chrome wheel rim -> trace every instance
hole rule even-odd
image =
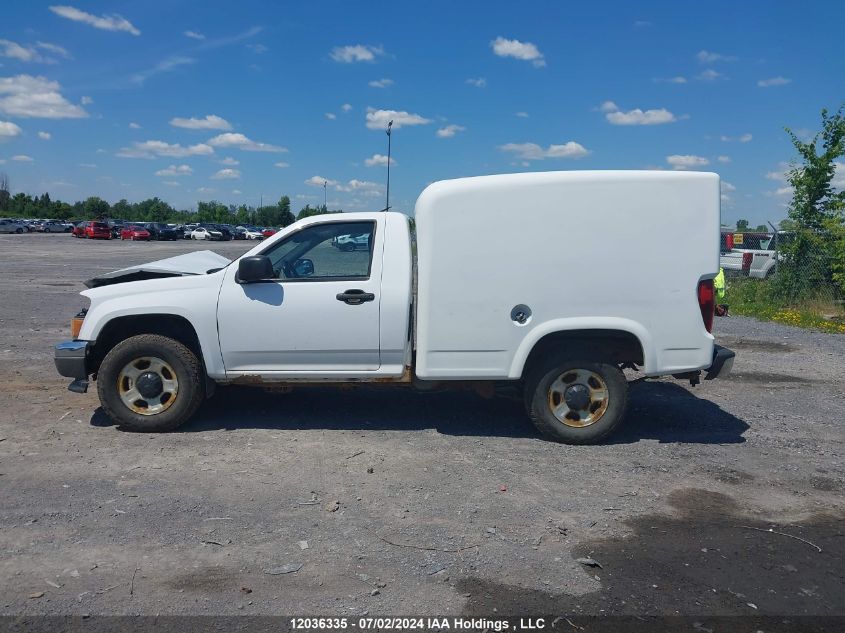
[[[117,381],[117,388],[121,400],[127,408],[138,414],[147,416],[159,414],[168,409],[176,400],[178,393],[178,380],[175,372],[170,365],[158,357],[144,356],[135,359],[126,364],[120,372]]]
[[[589,370],[577,368],[565,371],[550,385],[548,393],[548,405],[550,410],[559,422],[567,426],[580,428],[592,425],[599,421],[607,410],[609,402],[609,391],[606,383],[600,375]]]

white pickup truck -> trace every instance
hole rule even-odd
[[[708,380],[730,371],[734,353],[715,344],[711,334],[714,306],[713,279],[719,268],[719,179],[716,174],[619,171],[572,171],[488,176],[437,182],[424,189],[415,207],[417,240],[414,254],[408,216],[394,212],[350,213],[309,217],[284,229],[232,262],[207,250],[113,272],[87,282],[90,306],[75,317],[73,339],[54,348],[58,373],[74,379],[69,389],[84,393],[93,374],[103,409],[122,427],[140,431],[170,431],[189,419],[217,384],[258,384],[303,382],[401,384],[425,388],[437,383],[484,381],[487,386],[504,380],[523,387],[527,412],[544,436],[567,443],[594,443],[608,435],[623,419],[628,394],[624,369],[639,367],[648,377],[671,375],[697,383],[703,370]],[[664,232],[691,237],[682,251],[647,248],[655,225]],[[340,250],[332,245],[347,236],[366,236],[367,249]]]

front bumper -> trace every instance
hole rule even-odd
[[[88,341],[65,341],[54,346],[54,360],[57,371],[60,375],[75,379],[67,388],[71,391],[79,393],[86,393],[88,386],[88,370],[87,362],[90,345]]]
[[[705,380],[711,380],[721,376],[722,378],[731,372],[735,357],[735,352],[729,349],[719,345],[714,345],[713,357],[713,361],[711,365],[706,371]]]

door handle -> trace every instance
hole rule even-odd
[[[339,294],[335,295],[337,300],[342,301],[350,305],[359,305],[365,302],[373,301],[375,297],[374,293],[369,293],[359,289],[351,289]]]

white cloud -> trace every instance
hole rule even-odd
[[[834,187],[840,190],[845,189],[845,163],[839,162],[834,162],[835,169],[834,176],[831,183]]]
[[[515,113],[515,116],[519,118],[529,118],[529,114],[528,113],[523,111],[520,111]]]
[[[569,141],[563,144],[551,144],[545,149],[539,145],[534,143],[509,143],[498,147],[502,151],[512,153],[518,158],[526,161],[533,160],[540,160],[552,158],[571,158],[576,159],[587,155],[591,152],[577,142]]]
[[[82,96],[79,102],[83,105],[90,105],[94,103],[93,99],[89,96]]]
[[[141,129],[141,125],[135,122],[130,122],[128,126],[131,129]]]
[[[374,182],[355,179],[350,180],[344,183],[317,175],[315,175],[303,182],[309,186],[321,188],[325,186],[330,187],[337,191],[346,192],[358,192],[367,195],[369,192],[381,190],[382,186]]]
[[[330,120],[335,120],[337,117],[334,113],[328,112],[326,114],[325,112],[325,117]]]
[[[24,62],[33,62],[51,64],[56,64],[56,59],[42,54],[41,51],[46,51],[67,59],[72,58],[67,50],[60,46],[50,43],[38,41],[35,45],[29,44],[23,45],[13,41],[4,39],[0,39],[0,57],[12,58]]]
[[[364,163],[366,167],[381,166],[387,166],[388,162],[388,157],[382,154],[376,153],[372,157],[365,159]],[[390,161],[390,165],[396,165],[396,161],[391,156]]]
[[[666,157],[666,162],[676,170],[684,170],[691,169],[708,165],[709,161],[707,158],[694,155],[670,155]]]
[[[367,108],[366,121],[366,127],[375,130],[385,130],[389,121],[393,120],[393,129],[398,129],[404,126],[424,125],[432,121],[417,114],[409,113],[406,111],[384,110],[377,110],[373,108]]]
[[[676,122],[677,118],[673,113],[664,108],[656,109],[644,110],[637,108],[626,112],[618,109],[617,105],[611,101],[606,101],[599,107],[600,111],[604,112],[607,120],[614,125],[656,125]]]
[[[11,160],[18,162],[34,162],[33,158],[27,155],[15,155],[11,157]]]
[[[544,67],[546,63],[543,55],[533,43],[516,40],[509,40],[500,36],[493,40],[490,44],[495,55],[502,57],[511,57],[525,61],[531,61],[535,67]]]
[[[0,121],[0,142],[21,135],[22,130],[19,126],[12,122]]]
[[[390,86],[395,82],[391,79],[387,78],[382,78],[382,79],[370,81],[368,84],[370,87],[377,88],[385,88]]]
[[[177,181],[162,181],[162,184],[169,186],[182,186],[180,185],[182,184]]]
[[[323,187],[324,185],[329,186],[336,186],[339,184],[338,181],[322,177],[322,176],[315,175],[305,181],[304,180],[304,184],[315,187]]]
[[[147,141],[133,143],[132,147],[123,147],[116,155],[125,158],[141,158],[150,159],[156,156],[164,156],[177,158],[198,155],[209,155],[214,153],[213,148],[207,144],[201,143],[189,146],[183,146],[180,144],[169,144],[165,142],[156,140],[151,140]]]
[[[198,31],[188,30],[183,33],[186,37],[197,40],[205,40],[206,36]]]
[[[203,118],[186,118],[176,117],[170,120],[170,125],[176,127],[187,129],[202,130],[231,130],[232,126],[228,121],[216,115],[207,115]]]
[[[711,64],[717,62],[731,62],[736,61],[736,57],[708,51],[702,50],[696,54],[696,59],[703,64]]]
[[[751,133],[745,133],[737,137],[733,137],[725,135],[720,135],[720,140],[723,142],[730,142],[737,141],[741,143],[746,143],[751,141],[753,137]]]
[[[51,119],[74,118],[83,118],[88,116],[84,109],[79,106],[69,103],[60,93],[61,88],[58,82],[49,80],[42,76],[33,76],[24,74],[11,77],[0,77],[0,113],[23,118],[44,118]]]
[[[289,163],[285,162],[277,162],[273,164],[275,165],[274,166],[278,168],[285,168],[289,167]]]
[[[254,141],[239,133],[233,133],[229,132],[218,135],[207,141],[208,144],[215,147],[236,147],[245,151],[268,152],[274,152],[279,153],[288,151],[286,148],[258,142]]]
[[[330,55],[333,60],[341,63],[370,62],[374,61],[376,57],[383,56],[384,52],[382,47],[371,46],[358,44],[332,48]]]
[[[61,5],[49,7],[52,12],[60,16],[71,20],[88,24],[96,28],[111,31],[121,31],[128,32],[136,36],[142,34],[139,30],[127,20],[118,14],[98,16],[82,11],[74,7]]]
[[[487,82],[485,78],[481,77],[477,78],[469,78],[464,82],[477,88],[482,88],[486,87]]]
[[[258,43],[259,44],[246,44],[246,47],[250,49],[257,54],[262,54],[270,50],[266,45]]]
[[[200,193],[211,193],[215,191],[216,191],[216,189],[202,186],[204,187],[198,187],[196,191]]]
[[[231,166],[236,166],[240,164],[238,160],[237,160],[232,157],[226,157],[219,161],[219,163],[224,165]]]
[[[347,112],[351,111],[353,107],[352,105],[348,103],[344,103],[341,107],[341,108],[343,112]]]
[[[465,131],[466,127],[454,124],[451,124],[437,130],[435,135],[439,138],[450,138],[454,137],[457,132]]]
[[[213,179],[220,180],[229,179],[239,179],[241,176],[241,172],[236,169],[226,168],[218,171],[210,178]]]
[[[732,161],[731,160],[730,156],[724,155],[720,155],[717,157],[717,161],[721,163],[729,163]]]
[[[792,80],[781,76],[777,76],[772,78],[759,80],[757,83],[757,87],[764,87],[762,88],[781,86],[789,84]]]
[[[161,177],[171,177],[188,176],[193,174],[192,168],[186,164],[180,165],[171,165],[165,169],[162,169],[155,172],[155,175]]]
[[[722,180],[720,184],[721,190],[723,192],[732,192],[736,190],[736,187],[732,184],[726,181]]]
[[[695,78],[704,81],[714,81],[724,76],[723,74],[716,71],[712,69],[706,69]]]
[[[50,140],[51,138],[51,134],[47,132],[41,131],[38,132],[38,137],[43,140]]]
[[[242,193],[242,191],[237,189],[233,189],[232,192],[233,195],[241,195]]]
[[[673,76],[675,77],[661,78],[655,78],[652,80],[656,83],[687,84],[687,79],[683,76]]]
[[[181,66],[193,64],[195,60],[191,58],[179,56],[173,56],[162,61],[154,66],[139,72],[131,76],[130,81],[136,84],[142,84],[151,77],[165,72],[169,72]]]

